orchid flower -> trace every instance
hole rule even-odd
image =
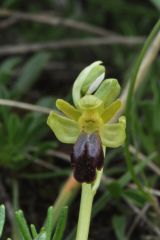
[[[121,107],[121,101],[117,98],[120,91],[120,85],[116,79],[108,79],[104,80],[105,72],[104,66],[102,66],[100,60],[86,67],[80,74],[73,85],[73,97],[74,105],[71,104],[61,99],[56,100],[56,106],[60,111],[60,113],[53,111],[50,113],[48,118],[47,123],[50,127],[59,141],[63,143],[74,144],[71,156],[71,162],[75,179],[80,182],[92,183],[96,179],[97,171],[100,171],[103,167],[104,157],[103,148],[106,147],[115,148],[121,146],[125,140],[125,128],[126,124],[124,116],[120,117],[118,123],[112,123],[111,121],[114,116]]]

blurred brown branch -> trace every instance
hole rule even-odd
[[[49,114],[52,109],[49,108],[36,105],[23,102],[11,100],[9,99],[0,99],[0,105],[14,107],[26,110],[40,112],[40,113]]]
[[[0,22],[0,29],[3,29],[8,27],[16,23],[17,23],[17,18],[13,17],[10,17]]]
[[[136,214],[137,214],[142,221],[146,224],[147,224],[148,227],[159,237],[160,237],[160,230],[158,226],[157,226],[148,219],[143,213],[143,209],[141,210],[134,205],[128,202],[128,204],[130,207],[135,213]]]
[[[49,50],[65,48],[84,47],[103,45],[109,45],[118,44],[131,46],[134,45],[141,44],[144,42],[144,38],[138,37],[124,37],[110,36],[112,37],[102,38],[97,38],[77,39],[70,39],[60,40],[52,42],[38,43],[28,44],[8,45],[1,46],[0,52],[0,56],[1,55],[22,54],[36,52],[42,50]]]
[[[37,22],[51,25],[52,26],[62,26],[74,29],[83,31],[88,33],[95,34],[99,36],[106,36],[110,35],[119,36],[119,35],[109,30],[107,30],[101,27],[95,26],[92,25],[88,23],[75,20],[71,19],[67,19],[62,17],[54,16],[47,14],[42,13],[37,14],[33,14],[15,11],[13,11],[5,9],[1,9],[0,12],[0,17],[13,17],[18,20],[24,20]]]

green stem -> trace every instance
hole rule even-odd
[[[102,168],[99,172],[97,169],[97,176],[95,182],[94,182],[91,184],[83,183],[82,185],[82,189],[80,207],[79,216],[77,230],[76,240],[87,240],[88,238],[90,224],[92,207],[93,200],[98,188],[100,184],[101,177],[103,172],[103,170]],[[103,149],[104,155],[105,157],[105,148],[103,145]]]
[[[91,215],[92,207],[93,200],[99,186],[101,178],[103,171],[103,169],[99,171],[97,171],[97,176],[95,182],[92,184],[83,183],[82,186],[82,190],[81,199],[79,216],[78,223],[76,240],[87,240],[88,238],[88,236],[90,224]],[[105,154],[105,150],[104,148],[104,152]]]
[[[92,191],[92,185],[90,184],[83,183],[82,186],[82,190],[81,199],[80,208],[78,224],[76,240],[87,240],[88,238],[89,229],[90,223],[91,214],[92,206],[94,195]]]
[[[14,210],[13,215],[18,208],[19,206],[19,189],[18,180],[15,178],[13,178],[12,181],[12,189],[13,205],[13,212]],[[15,216],[14,216],[12,228],[12,235],[13,239],[16,239],[14,240],[18,239],[19,235],[18,233],[17,226],[15,219]]]

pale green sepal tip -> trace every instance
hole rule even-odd
[[[119,118],[119,122],[117,123],[110,124],[106,124],[102,127],[100,131],[100,135],[102,142],[103,145],[107,147],[115,148],[120,146],[123,145],[126,137],[125,133],[126,121],[125,117],[123,116]]]
[[[96,80],[100,78],[99,84],[100,86],[100,84],[104,78],[105,74],[105,67],[101,65],[97,65],[99,66],[95,66],[92,70],[93,71],[90,71],[86,79],[85,80],[83,85],[82,86],[82,90],[81,88],[82,94],[84,94],[88,93],[88,92],[89,90],[91,85],[95,82],[96,82]],[[89,92],[89,93],[93,93],[91,92]]]
[[[85,81],[89,74],[94,68],[102,63],[101,61],[97,61],[88,66],[83,70],[82,70],[78,76],[75,81],[72,89],[72,93],[73,101],[76,107],[78,107],[78,101],[81,97],[81,93],[83,85]]]
[[[59,141],[63,143],[67,143],[71,144],[75,143],[80,132],[80,130],[77,122],[73,120],[72,120],[54,112],[51,112],[48,117],[47,122],[48,125],[52,130]]]
[[[94,95],[101,99],[104,103],[104,105],[105,107],[111,104],[118,96],[120,92],[120,88],[121,89],[119,84],[117,80],[115,79],[107,79],[105,80],[104,80],[98,89],[95,93]]]

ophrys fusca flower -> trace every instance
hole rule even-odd
[[[110,122],[121,106],[121,102],[117,97],[120,91],[120,87],[118,81],[115,79],[109,79],[103,80],[104,76],[104,67],[100,63],[102,62],[95,62],[82,71],[77,79],[73,87],[73,98],[75,106],[61,99],[56,100],[56,107],[62,112],[61,113],[51,112],[48,118],[48,124],[55,134],[58,140],[64,143],[74,144],[71,156],[71,162],[73,169],[75,179],[80,182],[85,182],[89,183],[94,181],[96,177],[97,171],[102,169],[104,158],[103,147],[108,147],[115,148],[120,146],[124,143],[125,137],[125,116],[120,117],[118,123],[112,123]]]

